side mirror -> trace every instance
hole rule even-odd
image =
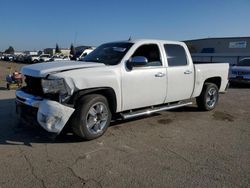
[[[146,57],[142,56],[137,56],[130,58],[127,63],[127,68],[130,70],[134,69],[132,68],[134,67],[138,67],[147,65],[148,61],[148,59]]]

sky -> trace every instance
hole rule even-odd
[[[127,40],[130,36],[133,38],[145,38],[175,40],[183,40],[212,37],[219,37],[250,36],[250,0],[122,0],[53,0],[0,0],[0,51],[3,51],[11,45],[16,50],[41,50],[48,47],[55,47],[56,43],[62,48],[69,48],[72,42],[74,46],[83,45],[90,45],[97,46],[105,42],[121,40]]]

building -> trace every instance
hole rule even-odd
[[[66,56],[69,56],[70,54],[70,49],[66,48],[60,49],[60,51],[62,52],[60,53]]]
[[[44,51],[44,54],[47,54],[54,55],[56,50],[55,48],[48,48],[44,49],[43,53]],[[59,54],[62,54],[66,56],[69,56],[70,52],[70,49],[66,48],[60,48],[61,53]]]
[[[23,53],[26,55],[39,55],[39,52],[37,51],[24,51]]]
[[[14,51],[14,55],[18,56],[21,55],[25,55],[25,53],[21,51]]]
[[[187,45],[188,46],[194,60],[195,61],[199,61],[220,62],[228,62],[231,64],[237,64],[239,60],[245,57],[250,57],[250,37],[226,37],[224,38],[209,38],[190,40],[184,41]]]

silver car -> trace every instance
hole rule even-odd
[[[235,83],[249,83],[250,85],[250,56],[249,58],[245,58],[241,59],[237,65],[231,67],[229,78],[230,82]]]

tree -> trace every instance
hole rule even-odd
[[[70,55],[74,56],[76,52],[75,50],[75,46],[74,48],[73,44],[71,44],[70,49]]]
[[[61,51],[57,43],[56,46],[55,53],[61,53]]]
[[[14,48],[11,46],[9,46],[9,48],[5,50],[5,53],[8,54],[14,54]]]

